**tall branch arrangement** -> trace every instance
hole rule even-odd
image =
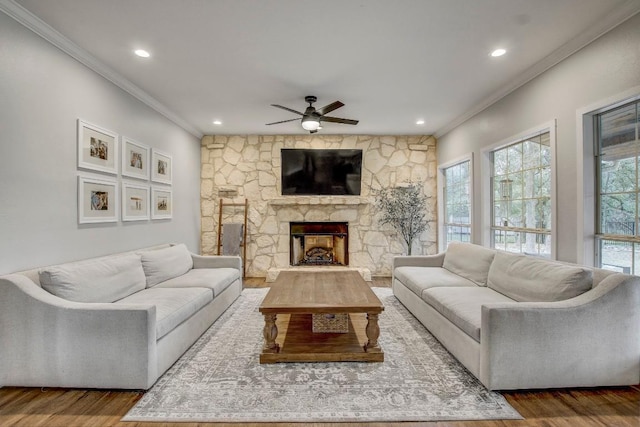
[[[375,193],[376,200],[375,207],[380,213],[378,220],[378,224],[382,226],[388,224],[392,226],[400,235],[403,239],[408,249],[408,255],[411,255],[413,240],[426,230],[427,224],[426,213],[426,204],[427,198],[423,192],[423,184],[412,182],[407,186],[382,189]]]

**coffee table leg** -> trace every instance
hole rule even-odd
[[[382,350],[378,343],[380,331],[378,323],[378,313],[367,313],[367,317],[368,321],[366,328],[366,333],[368,340],[367,344],[364,347],[365,352],[378,353],[382,352]]]
[[[276,324],[276,314],[264,314],[265,324],[263,331],[265,342],[263,349],[263,353],[279,353],[279,345],[275,341],[278,334],[278,330]]]

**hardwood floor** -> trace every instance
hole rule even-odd
[[[308,424],[314,426],[356,427],[371,426],[410,427],[419,426],[450,427],[565,427],[598,426],[640,427],[640,386],[629,387],[511,392],[503,393],[507,400],[525,419],[521,421],[483,421],[412,423],[365,423]],[[248,424],[194,423],[153,423],[119,422],[129,409],[142,397],[143,393],[135,391],[115,391],[0,387],[0,426],[89,427],[113,426],[122,427],[186,427],[223,426],[298,427],[297,423],[252,423]],[[245,280],[245,287],[267,287],[263,279],[249,278]],[[371,286],[389,286],[389,278],[374,278]]]

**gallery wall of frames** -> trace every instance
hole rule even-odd
[[[78,224],[84,224],[127,221],[166,220],[172,218],[172,159],[171,155],[97,125],[78,119],[77,125],[78,191]]]

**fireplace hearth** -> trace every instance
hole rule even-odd
[[[290,264],[293,266],[312,265],[316,266],[329,265],[340,265],[344,266],[348,265],[348,223],[344,222],[290,222]]]

